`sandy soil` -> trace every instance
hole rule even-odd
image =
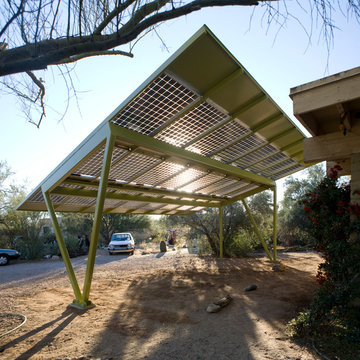
[[[305,305],[310,302],[315,286],[315,274],[320,258],[314,253],[289,253],[281,255],[281,260],[285,267],[285,272],[273,272],[271,263],[261,256],[242,259],[223,259],[201,258],[178,251],[159,254],[124,256],[112,256],[98,253],[90,298],[97,306],[87,311],[81,311],[67,306],[74,298],[61,260],[22,264],[14,264],[0,268],[0,312],[12,312],[25,314],[28,320],[21,328],[0,338],[0,359],[7,359],[195,359],[249,359],[253,360],[276,359],[306,360],[317,359],[316,355],[290,341],[285,332],[285,325]],[[233,301],[218,313],[210,314],[206,312],[207,306],[228,294],[232,295]],[[86,261],[84,257],[73,262],[82,284]],[[18,319],[0,322],[0,335],[7,331]],[[245,292],[244,287],[256,283],[257,291]]]

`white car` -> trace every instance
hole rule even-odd
[[[112,255],[116,253],[128,253],[133,256],[135,248],[135,243],[133,238],[131,234],[129,233],[114,233],[108,246],[108,250],[110,255]]]

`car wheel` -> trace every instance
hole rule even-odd
[[[1,255],[0,256],[0,263],[1,267],[3,265],[7,265],[9,263],[9,259],[7,255],[3,254]]]
[[[109,255],[113,255],[113,253],[109,251]]]

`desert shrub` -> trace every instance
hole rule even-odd
[[[207,256],[212,254],[212,250],[210,245],[206,237],[202,236],[198,238],[197,243],[197,254],[200,256]]]
[[[14,247],[20,252],[21,256],[22,259],[33,260],[42,258],[44,254],[44,244],[46,239],[43,237],[37,236],[33,236],[35,237],[27,237],[29,238],[22,237],[18,237]]]
[[[240,232],[235,236],[233,237],[228,250],[231,256],[241,257],[245,257],[249,255],[250,252],[254,250],[257,244],[249,233],[245,232]]]
[[[75,237],[69,237],[64,240],[65,242],[66,247],[70,257],[74,257],[83,255],[87,253],[87,248],[84,242],[82,242],[79,238]],[[52,255],[61,256],[61,254],[57,241],[53,241],[48,243],[44,245],[46,255]]]

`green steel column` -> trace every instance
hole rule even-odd
[[[223,208],[221,205],[219,208],[219,232],[220,250],[220,258],[223,258],[224,256],[224,247],[223,230]]]
[[[61,254],[68,274],[75,296],[74,303],[81,303],[82,296],[70,259],[64,240],[62,236],[60,228],[50,196],[48,192],[43,192],[44,199],[51,219],[55,234]]]
[[[91,302],[89,300],[90,289],[92,280],[97,246],[101,223],[106,193],[106,191],[111,164],[112,155],[115,139],[114,135],[110,134],[107,139],[102,168],[101,177],[99,185],[93,224],[91,236],[90,243],[87,266],[86,271],[83,290],[83,303],[86,306],[91,306]]]
[[[246,203],[244,199],[242,199],[242,202],[248,215],[253,226],[257,236],[260,240],[267,255],[271,262],[273,260],[267,246],[253,217],[249,208]]]
[[[275,187],[273,189],[273,260],[276,261],[277,259],[277,191],[276,184]]]

